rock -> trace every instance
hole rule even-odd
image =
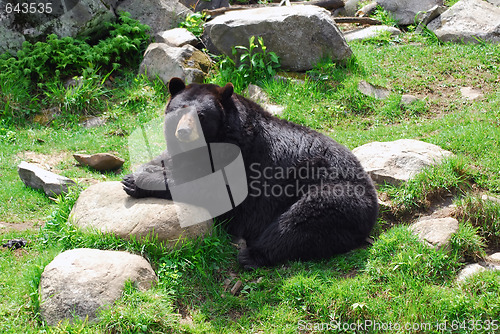
[[[8,52],[12,54],[16,54],[17,50],[21,49],[22,45],[26,38],[21,33],[14,30],[4,25],[4,20],[0,18],[0,53]]]
[[[211,53],[222,54],[235,58],[232,54],[232,46],[248,46],[250,36],[262,36],[268,52],[275,52],[280,58],[281,67],[286,70],[295,71],[304,71],[312,69],[324,56],[340,62],[344,61],[352,56],[352,52],[330,14],[327,10],[316,6],[304,6],[298,5],[286,7],[271,7],[227,12],[226,14],[219,16],[205,24],[204,40]]]
[[[79,124],[79,125],[85,128],[92,128],[100,126],[105,124],[106,123],[106,119],[103,117],[89,117],[85,119]]]
[[[486,1],[495,6],[500,7],[500,0],[486,0]]]
[[[202,52],[191,45],[185,45],[182,47],[174,47],[161,43],[151,43],[148,47],[144,54],[144,58],[140,66],[139,72],[142,74],[146,73],[148,77],[152,80],[158,76],[166,85],[174,77],[178,77],[184,80],[188,83],[203,83],[206,74],[207,74],[211,64],[211,60]]]
[[[285,107],[277,105],[271,103],[268,95],[258,86],[250,84],[243,94],[255,102],[261,105],[267,111],[274,115],[279,115],[283,113]]]
[[[358,83],[358,88],[360,92],[368,96],[370,96],[377,99],[383,99],[381,100],[388,98],[391,93],[389,89],[371,84],[366,81],[362,80]]]
[[[188,44],[194,46],[200,43],[199,42],[196,36],[185,28],[176,28],[160,32],[155,36],[156,43],[162,43],[167,44],[174,47],[181,47]]]
[[[126,252],[82,248],[66,251],[56,256],[52,262],[46,266],[41,276],[40,287],[40,312],[47,324],[53,326],[66,319],[72,320],[75,316],[83,320],[88,316],[89,322],[96,322],[97,314],[100,309],[110,306],[121,297],[126,281],[132,281],[139,291],[145,291],[157,282],[157,278],[150,264],[143,257]]]
[[[443,0],[377,0],[377,3],[386,10],[391,13],[398,22],[399,25],[410,25],[415,23],[415,18],[418,13],[427,11],[437,5],[442,7],[443,3]]]
[[[53,107],[51,108],[42,110],[41,113],[37,114],[33,117],[33,122],[34,122],[43,126],[45,126],[49,124],[60,115],[60,108],[58,107]]]
[[[230,292],[233,296],[236,295],[239,291],[242,285],[242,281],[240,280],[238,280],[231,289]]]
[[[363,0],[347,0],[344,5],[345,15],[345,16],[354,17],[357,11],[358,11],[359,5],[362,1]]]
[[[487,270],[486,268],[477,263],[473,263],[475,264],[469,264],[464,267],[458,274],[457,278],[456,279],[457,282],[462,282],[466,280],[468,278],[476,274]]]
[[[210,214],[204,209],[181,203],[175,203],[167,200],[155,198],[146,198],[136,199],[128,196],[122,188],[122,184],[116,180],[112,182],[102,182],[91,186],[81,193],[70,214],[70,221],[77,226],[83,228],[97,229],[105,233],[111,233],[128,240],[132,235],[140,239],[152,234],[156,235],[160,242],[175,242],[182,238],[194,238],[202,235],[209,231],[211,226]],[[193,218],[205,222],[183,228],[181,227],[178,217],[178,211],[184,214],[189,213]]]
[[[81,154],[73,154],[73,156],[81,165],[88,166],[97,170],[103,171],[108,170],[114,170],[120,168],[124,164],[124,159],[115,156],[115,155],[107,153],[98,153],[93,155]]]
[[[388,32],[393,36],[396,36],[401,34],[400,30],[394,27],[380,25],[378,26],[370,26],[366,28],[357,29],[357,30],[350,31],[344,34],[346,41],[363,40],[368,39],[375,38],[379,37],[381,33]]]
[[[474,101],[482,99],[484,96],[479,89],[476,89],[472,87],[463,87],[459,89],[463,97],[469,100]]]
[[[401,139],[390,142],[374,142],[366,144],[354,149],[353,152],[357,157],[374,182],[378,184],[388,183],[393,185],[397,185],[407,181],[426,167],[437,164],[445,157],[452,156],[451,152],[442,149],[438,146],[417,140],[407,139]]]
[[[208,0],[210,1],[202,0],[203,1],[197,0],[180,0],[180,4],[181,3],[188,8],[192,9],[195,12],[201,12],[204,10],[210,10],[217,9],[223,7],[230,7],[229,0]]]
[[[427,242],[431,245],[439,249],[447,245],[450,240],[452,235],[457,232],[459,228],[459,224],[457,220],[448,216],[447,218],[433,218],[421,220],[413,224],[410,228],[420,239]]]
[[[428,28],[435,33],[439,40],[445,42],[449,42],[478,43],[478,39],[489,42],[500,43],[500,8],[482,0],[461,0],[455,4],[437,18],[428,24]]]
[[[368,17],[375,13],[375,11],[379,5],[378,4],[377,2],[372,2],[362,7],[358,10],[355,12],[355,16],[360,17]]]
[[[500,252],[496,252],[498,253],[490,254],[492,255],[488,256],[487,261],[495,265],[500,265]]]
[[[481,197],[482,200],[485,201],[490,201],[494,202],[498,204],[500,204],[500,198],[494,196],[486,195],[488,194],[483,194]]]
[[[124,11],[129,12],[132,18],[139,20],[142,23],[151,27],[151,32],[153,35],[159,32],[171,29],[177,27],[179,23],[183,21],[188,15],[193,13],[192,11],[178,1],[160,0],[151,0],[147,2],[147,6],[142,0],[125,0],[119,4],[115,12]]]
[[[49,171],[47,171],[33,164],[23,161],[18,166],[18,172],[19,176],[25,185],[32,188],[43,190],[47,196],[59,195],[68,191],[68,187],[76,184],[74,181],[66,177],[58,175]]]
[[[427,11],[425,12],[420,12],[417,14],[416,21],[419,22],[417,27],[415,31],[416,33],[420,33],[422,32],[424,27],[426,27],[429,23],[430,22],[436,18],[448,9],[448,8],[449,7],[436,5]]]
[[[400,106],[401,105],[409,105],[419,100],[418,99],[416,96],[408,94],[405,94],[401,96]]]

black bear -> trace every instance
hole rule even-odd
[[[219,217],[231,235],[245,240],[246,245],[238,254],[239,263],[246,268],[275,265],[290,260],[307,260],[328,258],[335,254],[344,253],[363,244],[374,226],[378,213],[378,204],[376,191],[371,180],[355,156],[348,149],[326,136],[310,129],[273,116],[257,104],[233,92],[232,83],[222,87],[210,84],[191,84],[186,86],[180,78],[174,78],[169,83],[170,99],[165,112],[167,149],[164,154],[145,165],[141,172],[125,176],[122,182],[127,193],[134,197],[146,197],[151,196],[172,199],[164,177],[173,178],[173,183],[182,183],[190,180],[176,180],[175,162],[171,158],[171,150],[196,141],[202,133],[207,143],[230,143],[239,147],[244,163],[249,194],[240,205]],[[189,108],[197,114],[199,122],[191,122],[187,116],[171,121],[177,110]],[[196,177],[204,175],[202,170]],[[197,166],[190,166],[191,171]]]

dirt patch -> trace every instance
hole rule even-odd
[[[19,152],[16,156],[19,160],[28,162],[37,165],[42,168],[54,172],[61,172],[61,170],[56,169],[58,165],[65,161],[68,161],[73,159],[70,153],[66,152],[61,152],[50,154],[46,154],[30,151]]]
[[[0,222],[0,235],[7,232],[13,231],[17,231],[36,230],[43,226],[44,222],[35,220],[36,221],[31,221],[15,223]]]

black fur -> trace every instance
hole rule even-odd
[[[238,207],[220,217],[227,220],[226,228],[231,235],[246,240],[246,248],[241,249],[237,260],[246,268],[275,265],[290,260],[305,260],[327,258],[335,254],[346,252],[363,244],[375,223],[378,212],[377,196],[374,186],[356,158],[350,151],[330,138],[305,127],[274,117],[265,111],[257,104],[233,92],[232,85],[228,84],[223,88],[213,85],[189,85],[183,89],[180,81],[174,78],[169,87],[173,94],[166,110],[167,118],[177,109],[187,105],[196,107],[200,118],[203,132],[207,142],[222,142],[235,144],[241,149],[249,186],[249,195]],[[166,151],[163,156],[154,160],[146,167],[157,173],[138,173],[135,177],[147,179],[146,183],[163,182],[158,175],[165,173],[176,181],[170,170],[173,163]],[[132,175],[127,175],[123,181],[125,191],[131,196],[138,197],[152,196],[166,198],[171,198],[169,191],[146,191],[140,188]],[[167,144],[183,145],[176,140],[171,130],[166,129]],[[165,171],[159,163],[162,159],[168,162]]]

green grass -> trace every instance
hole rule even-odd
[[[16,126],[0,123],[0,169],[4,190],[0,194],[0,223],[45,223],[44,227],[21,231],[0,228],[1,241],[22,237],[30,242],[25,249],[12,251],[0,247],[0,333],[285,333],[336,332],[332,326],[341,325],[346,333],[363,332],[351,329],[360,322],[369,321],[373,324],[421,325],[406,331],[401,328],[388,331],[375,327],[366,328],[368,333],[492,333],[496,330],[468,330],[471,319],[483,324],[500,318],[500,272],[484,272],[462,283],[455,282],[456,275],[466,262],[482,259],[487,251],[498,250],[500,205],[480,200],[481,193],[500,194],[500,91],[498,87],[500,72],[500,47],[493,45],[468,45],[436,44],[421,36],[406,34],[397,40],[352,44],[355,57],[344,66],[324,62],[308,73],[305,84],[267,81],[264,88],[275,102],[287,106],[283,117],[325,133],[351,149],[368,142],[413,138],[438,145],[456,154],[441,165],[427,169],[407,183],[397,187],[381,187],[392,203],[391,217],[382,214],[373,233],[374,244],[327,260],[312,262],[292,262],[273,268],[262,268],[251,272],[243,271],[236,262],[236,251],[224,231],[218,227],[209,237],[191,241],[173,250],[163,247],[152,238],[128,241],[98,232],[82,231],[67,223],[67,215],[82,188],[75,188],[67,197],[52,201],[42,193],[25,187],[18,178],[16,167],[21,160],[34,157],[40,160],[59,158],[51,166],[63,175],[77,179],[117,180],[130,171],[127,137],[140,124],[162,114],[168,96],[165,86],[158,81],[152,82],[125,71],[115,76],[111,84],[103,85],[104,74],[98,74],[81,94],[105,93],[96,96],[89,110],[103,112],[107,123],[91,130],[78,126],[79,117],[89,106],[75,100],[75,117],[64,116],[47,127],[28,123]],[[60,252],[78,247],[123,250],[142,255],[150,261],[159,278],[159,284],[149,291],[142,293],[127,283],[121,299],[101,314],[99,324],[88,324],[84,319],[48,328],[39,315],[38,283],[44,267]],[[452,237],[449,249],[437,250],[424,246],[406,227],[414,216],[423,213],[433,200],[454,195],[460,228]],[[127,160],[123,169],[115,173],[103,173],[77,166],[71,155],[76,152],[114,152]],[[360,80],[390,88],[393,93],[387,101],[381,101],[364,96],[356,90]],[[54,81],[55,93],[42,103],[64,108],[69,91]],[[458,89],[465,86],[480,88],[485,94],[484,100],[473,103],[462,99]],[[238,280],[244,282],[240,293],[233,296],[223,287],[229,278],[231,287]],[[399,106],[402,94],[415,94],[421,101],[409,106]],[[30,108],[25,100],[19,108]]]

